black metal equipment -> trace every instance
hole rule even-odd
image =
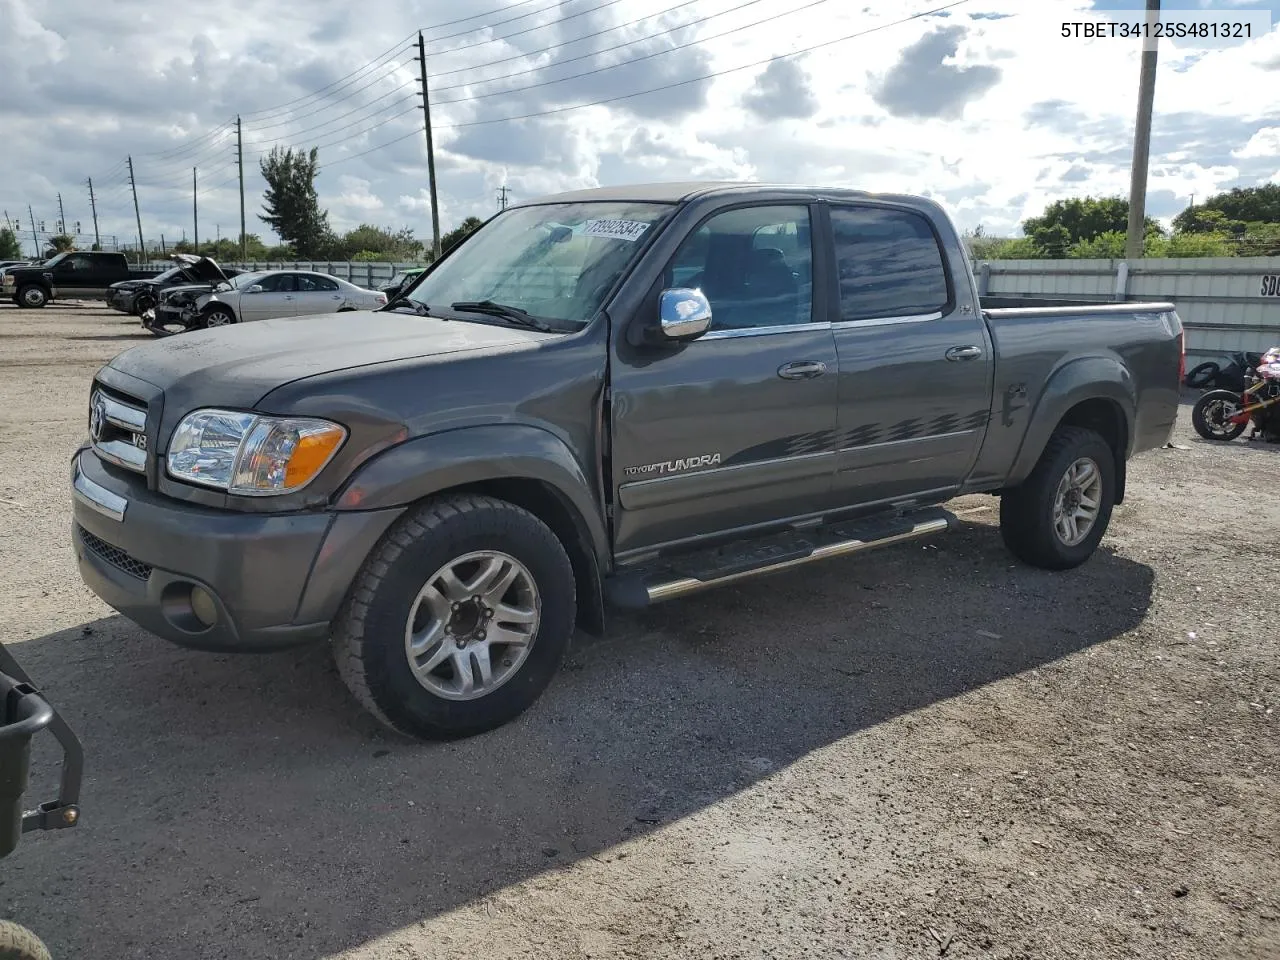
[[[4,712],[0,724],[0,858],[9,855],[17,846],[23,834],[31,831],[64,829],[76,826],[80,818],[79,796],[83,771],[83,747],[73,731],[43,696],[4,645],[0,642],[0,708]],[[56,799],[42,803],[33,810],[24,812],[23,797],[28,785],[32,738],[47,729],[60,744],[63,754],[60,787]],[[5,920],[0,926],[0,951],[4,956],[42,958],[49,955],[35,935]]]

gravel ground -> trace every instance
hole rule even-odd
[[[37,929],[59,958],[677,957],[1028,958],[1276,958],[1280,955],[1279,632],[1276,628],[1280,449],[1201,443],[1182,416],[1174,448],[1146,454],[1132,464],[1129,493],[1098,556],[1077,571],[1055,575],[1015,565],[1001,547],[991,498],[965,498],[965,526],[947,537],[722,590],[616,621],[607,640],[579,642],[564,673],[529,714],[504,729],[456,745],[419,745],[384,735],[347,697],[323,648],[241,658],[181,651],[115,616],[79,583],[68,542],[67,460],[82,435],[88,382],[96,366],[133,344],[138,326],[96,305],[27,311],[0,305],[0,634],[84,738],[88,761],[80,828],[28,838],[0,867],[0,911]],[[40,750],[36,788],[50,789],[53,750]]]

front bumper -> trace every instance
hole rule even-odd
[[[109,307],[118,311],[126,313],[132,313],[137,295],[137,291],[112,291],[108,293],[106,302]]]
[[[73,545],[82,579],[103,601],[144,628],[180,646],[217,651],[267,651],[327,638],[331,622],[370,549],[402,511],[247,514],[201,507],[170,499],[148,489],[142,477],[123,477],[120,470],[106,468],[89,449],[78,450],[71,464],[73,495]],[[203,589],[210,603],[193,598],[193,588]]]

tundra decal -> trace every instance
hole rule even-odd
[[[721,453],[709,454],[644,465],[624,467],[624,472],[627,476],[644,475],[662,475],[717,465],[721,463]]]

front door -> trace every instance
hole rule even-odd
[[[260,292],[251,293],[247,291],[240,297],[240,321],[245,322],[291,316],[295,315],[296,286],[294,276],[285,272],[265,275],[256,285],[262,288]]]
[[[971,304],[967,277],[957,276],[956,263],[949,264],[934,228],[924,214],[898,207],[860,203],[829,206],[839,313],[833,326],[840,367],[839,388],[838,466],[834,487],[837,498],[852,506],[913,499],[939,499],[954,491],[968,475],[980,447],[989,415],[992,377],[992,350],[984,321]]]
[[[694,542],[705,535],[762,525],[820,510],[831,484],[837,387],[837,358],[821,282],[815,285],[810,208],[806,205],[743,206],[713,215],[687,238],[666,269],[662,286],[700,287],[711,303],[713,319],[710,331],[694,342],[638,348],[616,335],[611,379],[615,548],[621,560],[663,545]]]

